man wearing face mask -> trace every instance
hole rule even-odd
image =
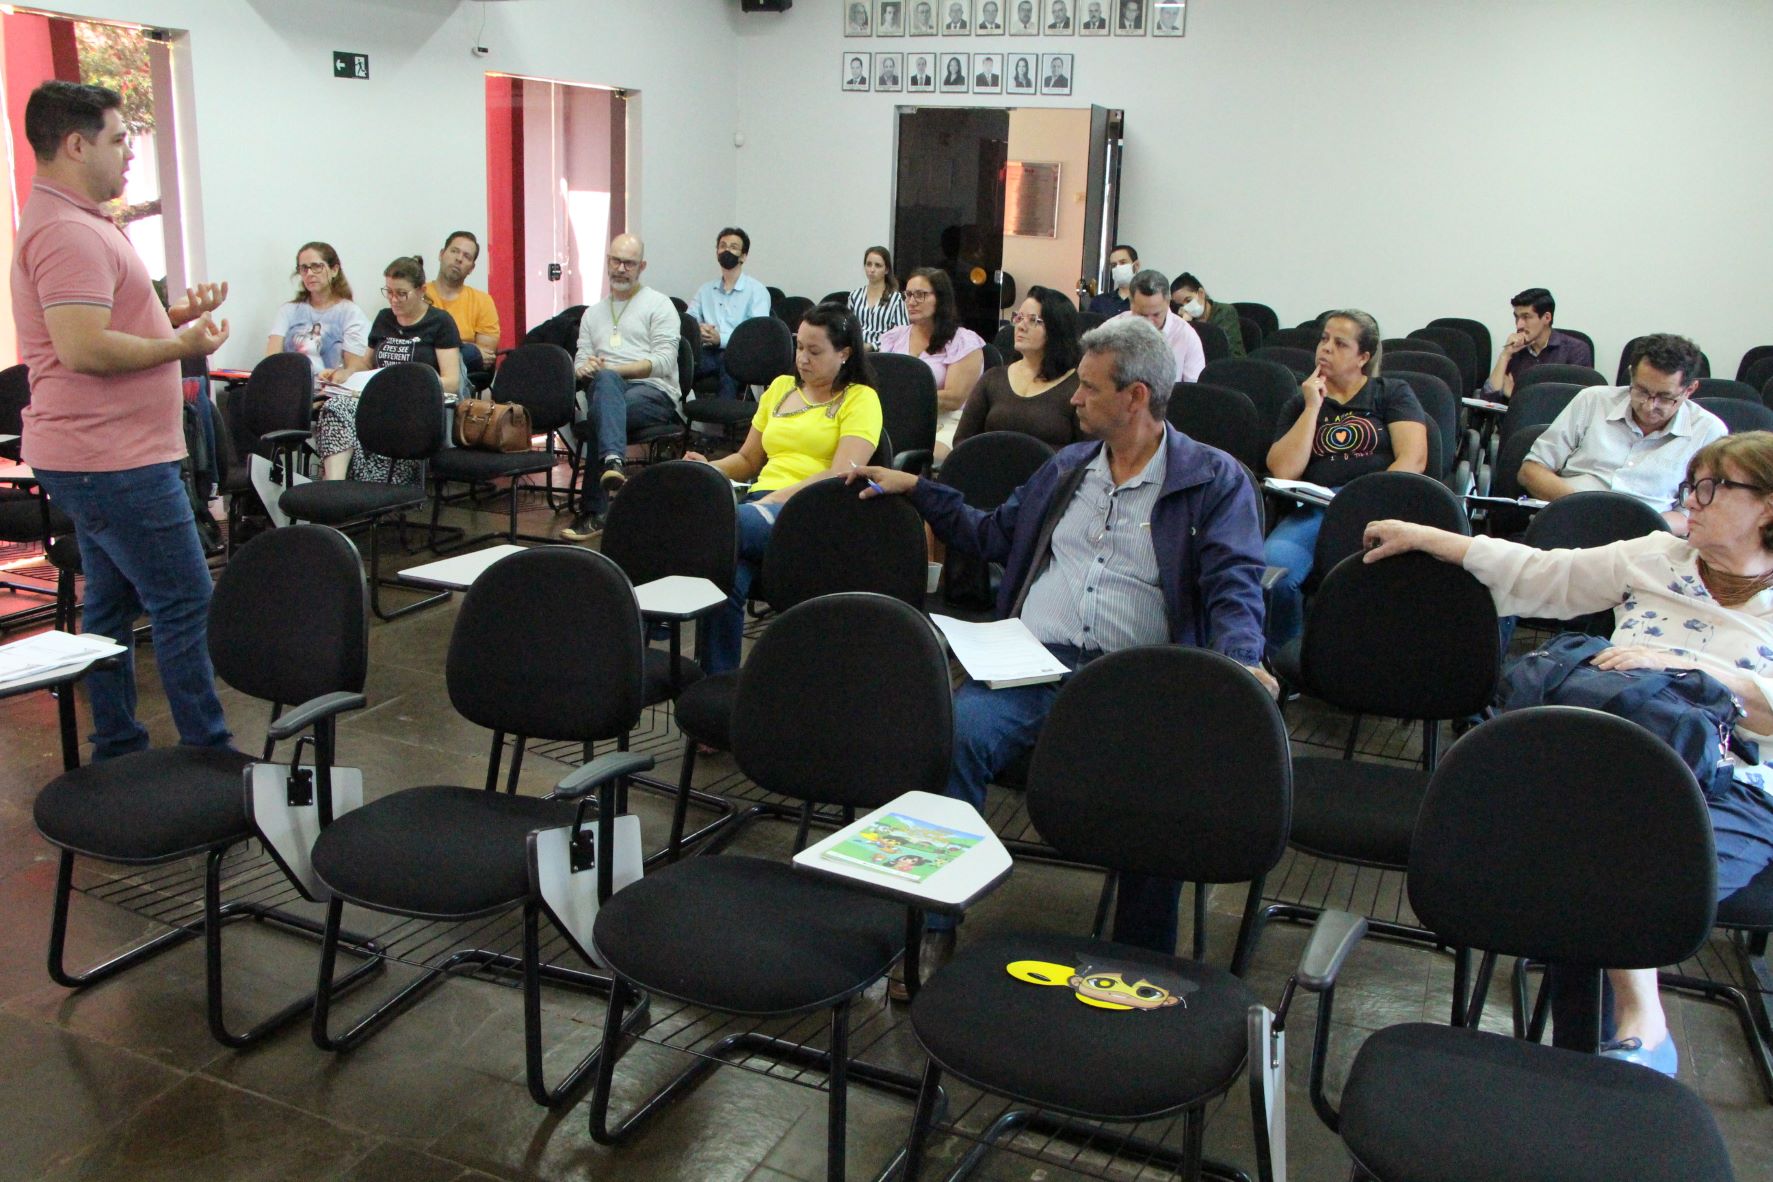
[[[1183,320],[1191,323],[1205,321],[1219,327],[1229,341],[1231,357],[1243,357],[1246,353],[1241,324],[1236,307],[1230,304],[1219,304],[1212,300],[1197,278],[1185,272],[1174,281],[1171,290],[1172,307]]]
[[[1130,310],[1129,285],[1139,269],[1139,258],[1135,248],[1125,244],[1116,244],[1111,250],[1109,256],[1111,288],[1093,297],[1087,310],[1109,318]]]
[[[770,297],[766,285],[742,272],[749,252],[750,238],[742,228],[726,227],[717,235],[716,256],[722,277],[704,284],[690,303],[689,312],[699,323],[703,352],[697,375],[719,374],[721,397],[736,398],[739,393],[737,385],[725,372],[722,363],[724,350],[734,328],[745,319],[770,316]]]

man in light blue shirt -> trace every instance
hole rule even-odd
[[[689,308],[690,314],[699,322],[703,352],[697,375],[720,374],[720,397],[735,398],[739,395],[737,384],[725,373],[722,361],[725,348],[735,327],[744,320],[771,315],[771,301],[767,286],[742,272],[750,247],[750,236],[741,228],[729,227],[720,230],[715,247],[722,277],[704,284],[698,291]]]

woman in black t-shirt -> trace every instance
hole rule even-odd
[[[1423,473],[1428,455],[1426,416],[1406,381],[1379,377],[1381,332],[1373,316],[1349,309],[1326,316],[1316,353],[1316,367],[1279,416],[1280,431],[1267,456],[1268,471],[1278,478],[1308,481],[1334,489],[1366,473],[1390,469]],[[1265,541],[1265,562],[1287,572],[1274,586],[1267,619],[1267,642],[1271,649],[1295,638],[1303,627],[1301,586],[1312,570],[1315,546],[1324,509],[1306,504],[1295,508],[1277,523]]]
[[[384,270],[383,294],[390,306],[378,314],[370,326],[368,355],[321,374],[322,380],[342,384],[352,373],[410,361],[437,369],[445,394],[459,394],[463,372],[460,334],[453,318],[428,302],[424,292],[426,278],[422,259],[417,256],[399,257]],[[396,483],[417,483],[420,474],[416,461],[396,461],[360,449],[354,428],[358,395],[340,392],[328,400],[316,424],[316,448],[322,458],[325,479],[349,478]]]

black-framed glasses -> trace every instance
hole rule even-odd
[[[1632,398],[1649,403],[1660,409],[1672,408],[1679,405],[1686,397],[1685,393],[1668,394],[1664,393],[1654,393],[1635,384],[1629,388],[1629,393]]]
[[[1709,506],[1714,499],[1718,488],[1730,488],[1746,490],[1758,493],[1765,493],[1772,491],[1757,485],[1723,478],[1710,477],[1692,481],[1684,482],[1677,488],[1676,505],[1682,504],[1691,496],[1695,505],[1699,507]]]
[[[310,273],[323,273],[328,269],[329,264],[322,262],[315,262],[311,263],[298,263],[296,267],[297,272],[305,274]]]
[[[392,289],[385,287],[381,289],[381,294],[390,301],[403,300],[409,298],[418,292],[418,288],[403,290]]]

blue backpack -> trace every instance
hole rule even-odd
[[[1733,779],[1735,768],[1728,756],[1732,750],[1752,764],[1759,762],[1758,744],[1737,737],[1733,729],[1745,715],[1740,703],[1723,684],[1699,669],[1604,671],[1586,662],[1613,644],[1606,638],[1566,632],[1520,658],[1502,674],[1500,700],[1503,711],[1541,705],[1565,705],[1597,709],[1632,721],[1666,742],[1688,766],[1708,799],[1720,797]]]

